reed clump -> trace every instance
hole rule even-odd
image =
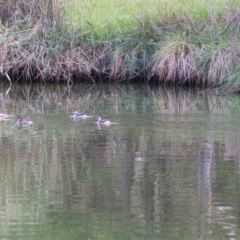
[[[183,84],[198,85],[210,88],[219,88],[222,92],[238,91],[240,84],[240,44],[240,28],[240,11],[230,9],[218,11],[213,8],[202,10],[195,15],[190,12],[164,9],[153,16],[146,12],[134,17],[130,14],[123,19],[115,16],[116,21],[102,25],[97,25],[97,21],[90,13],[87,19],[81,15],[85,22],[71,23],[66,12],[66,5],[57,0],[14,0],[6,1],[0,0],[0,72],[2,76],[7,76],[9,80],[46,81],[58,82],[63,81],[69,83],[76,81],[89,80],[94,82],[98,80],[104,81],[123,82],[139,79],[143,81],[156,81],[163,84]]]
[[[174,41],[176,42],[171,42],[167,44],[158,51],[156,53],[156,59],[152,68],[152,74],[156,74],[159,80],[160,81],[166,83],[170,82],[176,84],[183,84],[186,82],[190,82],[194,80],[197,76],[196,57],[200,52],[199,48],[189,44],[185,42],[180,42]]]

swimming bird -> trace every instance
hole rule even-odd
[[[79,111],[74,111],[72,116],[70,117],[81,119],[85,119],[91,117],[93,116],[89,116],[83,113],[77,112]]]
[[[33,122],[31,120],[27,119],[23,119],[22,116],[18,115],[17,114],[18,120],[17,122],[19,126],[29,126],[33,124]]]
[[[102,119],[101,117],[97,117],[97,124],[99,125],[103,125],[108,126],[112,124],[117,124],[119,123],[112,122],[106,119]]]
[[[9,115],[4,113],[0,113],[0,117],[1,119],[6,118],[10,117],[9,116]]]

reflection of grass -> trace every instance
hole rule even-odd
[[[146,87],[133,85],[114,85],[116,86],[83,84],[70,86],[58,85],[60,86],[48,85],[38,85],[25,86],[21,85],[13,85],[8,96],[0,95],[0,107],[2,112],[7,112],[14,115],[23,113],[23,115],[28,114],[66,113],[70,115],[75,110],[97,116],[101,113],[109,112],[116,114],[127,112],[133,112],[131,113],[141,112],[145,113],[155,111],[155,112],[182,113],[192,113],[200,111],[206,111],[219,113],[235,111],[238,107],[240,101],[237,95],[229,97],[220,97],[211,93],[198,90],[186,91],[180,88],[164,88],[157,86],[150,86]],[[4,86],[1,91],[5,92]]]
[[[123,114],[125,122],[132,117],[131,127],[126,126],[124,122],[115,127],[98,130],[95,125],[88,129],[83,126],[67,125],[56,122],[40,126],[36,123],[32,128],[10,132],[6,131],[0,137],[0,174],[1,178],[0,193],[1,210],[3,217],[1,227],[16,224],[28,227],[31,223],[31,235],[53,236],[59,235],[57,239],[76,238],[91,239],[97,236],[98,239],[132,239],[133,235],[147,239],[173,239],[177,236],[183,239],[201,239],[201,233],[197,226],[205,224],[206,218],[198,218],[199,211],[210,214],[212,219],[218,219],[214,211],[204,212],[207,207],[214,209],[208,196],[212,196],[211,188],[206,188],[205,181],[210,182],[215,169],[210,163],[216,153],[221,160],[226,156],[239,156],[235,141],[239,139],[237,131],[235,140],[232,135],[228,137],[230,127],[220,123],[218,128],[209,130],[209,126],[203,125],[199,128],[204,116],[196,115],[201,110],[206,112],[211,121],[206,120],[206,123],[216,124],[214,115],[207,112],[222,113],[222,110],[231,112],[234,104],[239,105],[239,96],[234,96],[230,99],[210,95],[198,94],[181,89],[143,88],[136,86],[116,85],[112,87],[99,85],[92,86],[86,85],[74,86],[70,89],[60,87],[53,91],[53,86],[37,86],[31,88],[13,86],[4,104],[5,108],[35,113],[45,104],[61,101],[62,93],[66,93],[63,103],[52,114],[58,115],[58,111],[66,112],[73,107],[85,106],[88,111],[97,113],[102,111],[120,118]],[[135,119],[140,115],[147,119],[154,115],[154,120],[159,121],[152,126],[152,121],[147,121],[142,124],[141,119]],[[225,179],[232,180],[235,167],[231,167],[229,173],[224,173]],[[236,181],[228,181],[228,188],[237,189]],[[155,106],[151,112],[144,112],[145,104],[151,105]],[[10,128],[10,123],[0,124],[0,129]],[[142,161],[134,161],[135,153],[142,157]],[[127,104],[132,109],[130,113],[124,108]],[[91,99],[90,103],[82,103],[82,99]],[[215,135],[226,128],[221,137]],[[181,221],[176,224],[176,217],[181,217]],[[197,219],[189,225],[189,219]],[[235,162],[229,161],[229,166],[233,166]],[[8,229],[11,234],[16,228]],[[114,112],[119,106],[119,113]],[[21,232],[22,236],[29,233]],[[122,103],[126,104],[121,110]],[[186,112],[196,113],[187,115]],[[104,109],[107,102],[108,108]],[[165,232],[167,237],[162,237]]]

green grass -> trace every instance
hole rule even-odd
[[[179,13],[183,16],[193,17],[198,20],[209,19],[211,2],[210,0],[147,0],[149,1],[141,0],[71,0],[66,2],[64,6],[67,12],[70,22],[74,24],[76,28],[82,31],[90,31],[88,30],[96,31],[98,35],[106,37],[108,35],[114,30],[119,33],[120,33],[131,26],[142,20],[143,16],[150,16],[151,20],[154,21],[158,20],[163,21],[167,18]],[[213,8],[216,16],[221,16],[225,14],[230,7],[234,8],[239,5],[237,0],[230,1],[228,0],[213,0]]]
[[[206,86],[219,86],[226,82],[226,79],[230,79],[229,86],[234,85],[235,90],[239,83],[238,78],[239,72],[234,61],[238,63],[240,59],[236,59],[235,53],[238,52],[238,46],[234,46],[234,42],[230,40],[229,33],[225,34],[221,34],[227,25],[226,17],[230,9],[239,10],[239,1],[219,0],[152,0],[147,1],[143,0],[72,0],[64,5],[69,20],[81,34],[92,41],[94,46],[99,41],[111,44],[111,71],[110,76],[117,79],[133,75],[139,67],[148,71],[151,68],[150,74],[145,74],[151,77],[156,76],[161,81],[165,83],[169,81],[177,84],[192,81],[198,84]],[[232,49],[228,52],[229,47]],[[148,68],[149,62],[151,66]]]
[[[0,1],[0,19],[2,23],[0,35],[0,60],[2,68],[0,74],[8,78],[47,81],[64,81],[69,83],[76,80],[87,79],[93,82],[97,80],[110,80],[116,82],[124,82],[138,79],[144,81],[153,80],[163,84],[172,83],[177,85],[188,84],[199,85],[207,87],[215,87],[224,86],[224,91],[232,91],[232,86],[237,92],[240,88],[240,43],[239,27],[240,21],[240,3],[236,0],[179,0],[134,0],[69,0],[62,3],[55,0],[26,0],[17,5],[18,0]],[[235,19],[230,26],[231,19]]]

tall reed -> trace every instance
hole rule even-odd
[[[238,12],[231,9],[217,12],[215,6],[205,10],[201,7],[198,13],[190,14],[190,10],[184,9],[178,12],[173,8],[158,9],[158,15],[151,16],[146,12],[136,16],[120,21],[119,16],[115,13],[116,21],[112,23],[107,22],[103,27],[97,24],[89,10],[89,20],[80,15],[87,23],[70,23],[63,8],[69,9],[58,0],[18,0],[0,1],[0,14],[1,22],[0,43],[0,72],[2,76],[8,76],[12,79],[20,79],[34,81],[51,81],[55,82],[62,81],[69,83],[88,79],[93,82],[98,80],[124,82],[139,79],[143,81],[155,81],[165,84],[171,83],[176,85],[189,84],[218,88],[223,92],[238,91],[240,85],[239,78],[239,34],[240,16]]]

